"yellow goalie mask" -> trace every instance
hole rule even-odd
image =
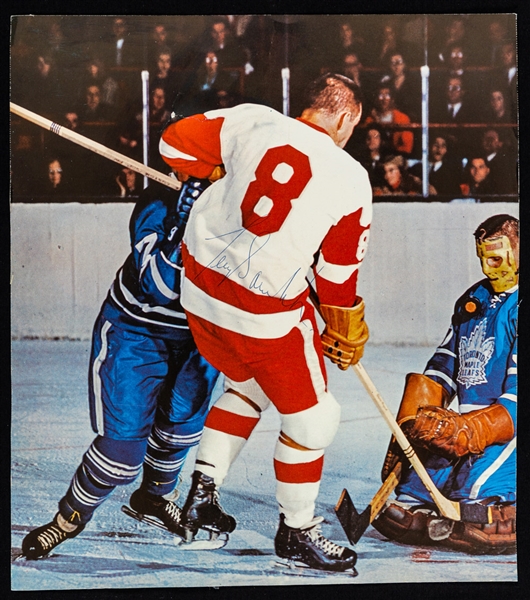
[[[487,238],[482,241],[477,240],[476,246],[477,250],[477,256],[480,258],[483,272],[488,278],[494,291],[498,293],[505,291],[517,284],[518,280],[518,270],[513,251],[508,236],[500,235],[502,236]]]

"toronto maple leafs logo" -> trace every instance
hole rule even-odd
[[[485,368],[493,353],[494,349],[494,337],[486,338],[487,317],[476,326],[469,337],[462,336],[459,343],[460,365],[457,381],[462,384],[468,389],[469,387],[487,382],[485,374]]]

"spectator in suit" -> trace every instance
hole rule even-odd
[[[509,93],[506,88],[501,85],[492,86],[489,96],[489,105],[486,111],[485,117],[486,123],[516,123],[516,116],[511,114],[509,99]]]
[[[478,200],[495,201],[497,198],[486,198],[495,193],[490,176],[490,169],[487,164],[486,160],[483,156],[475,155],[468,162],[464,176],[464,180],[460,185],[462,193],[465,197],[474,198]]]
[[[390,86],[393,92],[395,107],[400,111],[408,115],[412,121],[417,122],[421,120],[421,84],[413,75],[407,72],[407,67],[403,53],[397,51],[390,54],[388,67],[390,72],[382,77],[381,83]]]
[[[466,90],[463,81],[461,77],[449,77],[445,86],[444,93],[445,102],[434,104],[431,115],[431,122],[440,123],[469,123],[480,122],[480,117],[477,113],[477,107],[468,105],[466,98]]]
[[[109,75],[107,75],[103,60],[98,57],[92,57],[87,61],[85,73],[83,75],[78,89],[85,91],[89,85],[97,85],[101,91],[101,101],[110,106],[117,106],[118,92],[119,87],[117,81]]]
[[[170,47],[161,47],[158,52],[156,60],[156,67],[152,73],[150,73],[150,86],[151,90],[158,88],[163,88],[165,93],[166,101],[170,103],[173,101],[179,87],[178,79],[172,70],[172,59]]]
[[[87,123],[106,122],[114,121],[115,113],[109,105],[102,101],[102,95],[100,86],[96,84],[89,84],[85,89],[85,100],[79,113],[79,117],[82,125]]]
[[[141,190],[142,192],[143,187],[141,182],[142,178],[138,173],[126,167],[122,167],[119,171],[115,179],[118,189],[116,195],[118,195],[122,198],[135,198],[139,197]]]
[[[504,85],[509,94],[509,102],[512,116],[517,115],[517,92],[518,72],[516,58],[515,42],[511,41],[505,41],[501,47],[501,66],[497,73],[497,77],[500,84]]]
[[[383,163],[392,153],[384,141],[384,136],[381,129],[378,125],[371,125],[366,129],[365,144],[362,153],[356,157],[367,171],[369,176],[372,187],[381,187],[385,185],[384,176]]]
[[[486,163],[490,171],[489,177],[494,194],[517,194],[517,162],[516,153],[511,151],[501,138],[498,131],[494,129],[490,129],[484,132],[482,140],[482,148],[484,152]]]
[[[24,92],[22,100],[22,104],[28,109],[53,120],[57,118],[65,100],[63,87],[60,76],[54,61],[50,53],[45,52],[36,54],[34,68],[29,71],[28,76],[24,83]]]
[[[120,16],[113,19],[112,24],[112,31],[106,50],[105,63],[111,67],[140,67],[138,48],[130,32],[126,19]]]
[[[346,53],[342,58],[342,62],[338,71],[349,78],[354,81],[361,91],[363,99],[363,111],[368,112],[371,110],[372,106],[373,85],[371,85],[370,80],[363,71],[363,65],[358,54],[352,52],[350,53]]]
[[[244,51],[231,34],[231,30],[225,18],[217,18],[213,20],[209,29],[209,35],[203,46],[203,54],[212,51],[216,54],[221,69],[231,67],[236,68],[243,67],[246,61],[246,57]]]
[[[429,152],[429,171],[428,175],[430,185],[436,190],[437,194],[446,195],[457,197],[460,193],[461,169],[461,164],[451,151],[451,146],[450,137],[441,132],[434,131],[430,137],[431,141]],[[420,162],[409,169],[412,174],[422,178],[422,166]]]
[[[410,118],[405,114],[395,108],[392,89],[387,85],[383,84],[378,87],[375,94],[374,107],[366,119],[366,123],[377,123],[383,127],[387,136],[393,152],[397,154],[410,155],[413,149],[414,140],[412,132],[399,127],[405,125],[410,124]],[[394,131],[389,131],[394,125],[398,126]]]

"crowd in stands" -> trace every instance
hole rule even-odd
[[[27,16],[14,18],[11,45],[11,101],[141,162],[143,154],[141,70],[149,72],[149,166],[168,172],[158,153],[158,137],[172,110],[185,115],[246,102],[260,102],[282,112],[282,67],[290,68],[290,114],[297,117],[303,87],[313,78],[330,70],[353,78],[363,95],[363,118],[345,149],[368,169],[376,200],[380,195],[395,200],[422,195],[422,84],[419,67],[429,65],[429,171],[428,192],[431,199],[471,198],[480,200],[517,199],[517,71],[514,15],[397,15],[265,16],[261,15],[189,16]],[[51,198],[136,197],[143,185],[143,177],[12,114],[11,180],[13,201],[38,201],[43,195]]]

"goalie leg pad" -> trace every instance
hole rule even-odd
[[[428,526],[430,521],[435,513],[431,510],[420,506],[412,508],[408,508],[395,502],[390,502],[373,523],[374,528],[389,539],[405,544],[412,545],[431,545],[435,542],[429,537],[428,530]]]
[[[340,419],[341,407],[330,392],[324,392],[318,395],[318,403],[305,410],[289,414],[281,414],[282,426],[282,431],[296,443],[306,448],[315,450],[324,448],[331,444],[338,429]]]
[[[443,546],[471,554],[514,554],[516,550],[516,509],[514,505],[500,506],[492,507],[493,522],[488,524],[477,524],[460,521],[452,523],[448,536],[439,542]],[[435,522],[430,527],[433,529]]]

